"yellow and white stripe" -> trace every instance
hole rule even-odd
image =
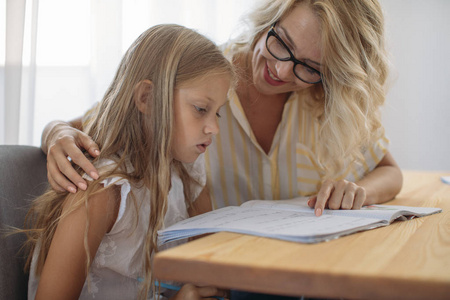
[[[319,127],[318,121],[304,106],[297,94],[293,94],[288,100],[285,105],[282,119],[274,137],[271,150],[267,155],[259,145],[250,127],[238,98],[235,92],[230,92],[230,101],[221,111],[222,117],[219,121],[220,131],[206,153],[207,183],[210,190],[214,208],[218,208],[230,205],[239,205],[245,201],[255,199],[287,199],[299,196],[315,195],[320,187],[323,175],[323,171],[317,162],[315,152]],[[364,152],[364,161],[347,166],[339,177],[354,181],[360,179],[377,165],[387,151],[389,141],[384,137]]]

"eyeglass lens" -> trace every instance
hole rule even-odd
[[[269,51],[276,59],[283,61],[287,61],[291,59],[291,55],[286,48],[276,36],[272,35],[268,37],[266,44]],[[320,81],[321,77],[319,73],[315,70],[307,66],[302,65],[297,63],[295,66],[294,71],[297,77],[306,82],[313,83]]]

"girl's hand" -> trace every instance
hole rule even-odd
[[[309,207],[314,208],[316,216],[321,216],[325,208],[334,209],[359,209],[363,206],[366,199],[366,190],[362,187],[352,182],[345,180],[334,181],[326,180],[322,185],[317,195],[310,198],[308,202]]]
[[[86,149],[92,157],[96,157],[100,153],[97,146],[90,137],[78,129],[71,127],[68,123],[58,122],[50,130],[45,141],[47,152],[47,163],[48,179],[53,189],[61,191],[67,190],[72,193],[76,193],[77,187],[83,190],[87,189],[87,182],[76,172],[68,158],[69,156],[73,163],[79,166],[94,179],[98,179],[98,172],[88,159],[86,158],[81,149]]]
[[[184,284],[181,288],[177,293],[171,300],[193,300],[206,299],[217,300],[213,297],[227,297],[226,291],[218,289],[218,288],[210,286],[196,286],[192,284]]]

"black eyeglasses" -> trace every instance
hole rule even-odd
[[[288,47],[281,38],[274,30],[276,23],[274,23],[271,27],[267,35],[266,42],[266,47],[269,52],[272,56],[278,60],[283,61],[292,61],[294,64],[293,69],[294,75],[302,81],[309,84],[315,84],[321,82],[322,78],[321,73],[317,70],[311,67],[305,63],[296,59]]]

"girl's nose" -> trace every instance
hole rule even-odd
[[[205,126],[204,130],[205,134],[211,134],[215,135],[219,133],[219,128],[218,121],[216,116],[213,116],[215,117],[209,119],[209,120]]]
[[[277,73],[276,76],[280,79],[284,81],[288,82],[292,80],[292,76],[294,76],[293,71],[293,65],[294,63],[290,61],[277,61],[275,68]]]

